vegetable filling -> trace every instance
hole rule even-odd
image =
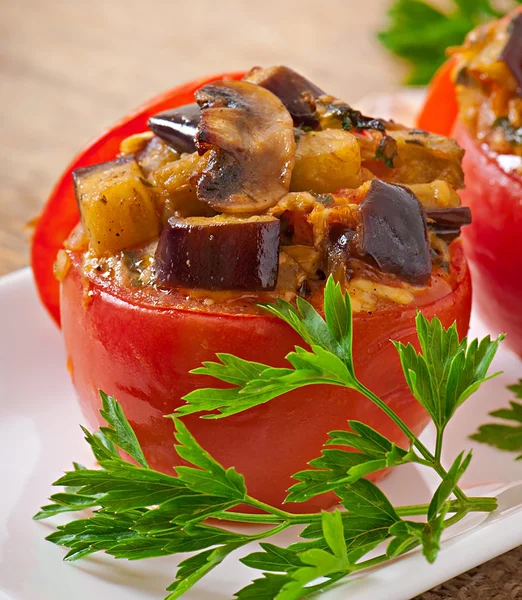
[[[461,227],[471,222],[470,209],[462,208],[455,190],[463,187],[462,150],[449,139],[361,114],[286,67],[254,68],[240,81],[218,81],[204,86],[195,93],[195,103],[158,114],[149,120],[150,131],[123,140],[120,157],[111,162],[76,170],[73,175],[82,221],[65,244],[65,253],[81,255],[87,279],[94,277],[114,281],[119,285],[138,289],[149,298],[186,298],[207,304],[249,305],[279,297],[291,301],[296,295],[307,296],[311,302],[322,295],[326,278],[331,274],[352,296],[354,310],[371,311],[382,305],[420,303],[434,286],[452,286],[449,245],[459,236]],[[63,279],[70,262],[61,250],[56,269],[58,279]]]

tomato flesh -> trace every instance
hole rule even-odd
[[[92,427],[99,423],[99,389],[115,396],[121,403],[135,430],[152,467],[168,473],[180,462],[173,448],[173,424],[164,417],[183,403],[182,396],[199,387],[217,387],[217,382],[209,377],[190,375],[189,371],[215,358],[217,352],[232,353],[242,358],[276,366],[287,366],[284,356],[303,342],[289,326],[276,318],[264,315],[211,313],[160,306],[144,306],[122,298],[118,291],[85,280],[80,257],[73,255],[71,268],[62,284],[61,317],[71,374],[85,417]],[[405,437],[377,407],[354,391],[332,386],[312,386],[288,394],[240,414],[216,421],[203,420],[197,415],[188,416],[184,421],[202,446],[225,466],[233,466],[244,475],[251,495],[269,503],[280,506],[292,482],[291,475],[305,468],[308,461],[319,456],[329,430],[346,429],[348,419],[360,420],[377,429],[398,444],[406,444]],[[391,339],[417,344],[415,321],[416,307],[412,305],[354,315],[354,354],[356,374],[419,434],[427,422],[427,415],[408,391]],[[470,311],[471,287],[469,275],[460,242],[452,244],[454,286],[452,292],[423,305],[421,310],[429,318],[436,314],[447,328],[455,319],[461,336],[467,333]],[[291,505],[290,510],[299,511],[330,507],[335,503],[334,495],[325,495],[307,503]]]

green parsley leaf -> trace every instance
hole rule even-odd
[[[353,377],[352,338],[352,321],[351,304],[348,292],[343,295],[340,285],[330,276],[326,284],[324,294],[324,305],[325,319],[306,301],[298,296],[296,300],[296,308],[289,303],[278,299],[277,305],[261,305],[264,309],[285,321],[300,334],[304,341],[313,347],[319,346],[343,361]]]
[[[443,508],[451,494],[453,493],[460,479],[468,467],[471,461],[472,455],[471,450],[464,458],[464,451],[457,456],[448,472],[436,490],[430,503],[427,515],[428,521],[434,520]]]
[[[58,494],[55,494],[49,498],[53,503],[42,507],[33,518],[36,520],[42,520],[62,513],[79,511],[99,506],[99,496],[83,495],[76,493],[62,493]]]
[[[197,442],[183,423],[178,419],[173,419],[176,430],[175,437],[179,444],[174,447],[181,458],[198,468],[182,466],[175,468],[180,480],[191,490],[227,499],[241,501],[246,497],[246,488],[243,476],[237,473],[234,468],[225,469],[206,452]]]
[[[385,47],[394,54],[410,63],[411,71],[406,82],[410,85],[427,85],[435,72],[446,61],[446,48],[453,46],[460,45],[469,31],[489,19],[499,16],[503,14],[495,10],[489,0],[453,0],[454,7],[447,12],[438,9],[432,3],[421,0],[396,0],[388,12],[389,20],[388,28],[378,34],[378,38]]]
[[[239,545],[230,544],[213,549],[207,550],[191,557],[183,561],[179,564],[175,582],[166,589],[171,592],[165,600],[174,600],[179,598],[204,576],[222,562],[227,555],[239,547]]]
[[[240,600],[273,600],[278,597],[278,594],[284,585],[288,583],[290,579],[288,575],[284,574],[278,574],[268,572],[264,573],[262,578],[256,579],[249,585],[234,594],[234,597]]]
[[[300,567],[290,573],[292,580],[284,585],[277,596],[278,600],[300,600],[306,591],[306,585],[322,577],[337,573],[349,573],[353,567],[348,560],[344,537],[343,522],[339,510],[332,513],[322,512],[322,526],[323,536],[327,543],[330,551],[319,548],[311,548],[300,553],[299,558],[305,566]]]
[[[468,344],[466,337],[459,343],[455,323],[446,331],[436,316],[430,322],[419,312],[416,319],[418,336],[422,351],[419,355],[411,344],[405,345],[398,342],[393,342],[399,354],[408,385],[414,396],[428,412],[439,430],[443,430],[459,406],[486,381],[500,374],[487,375],[488,369],[504,336],[500,336],[493,342],[489,336],[480,341],[474,340]]]
[[[104,434],[105,438],[124,451],[137,461],[143,468],[148,468],[148,464],[135,434],[127,420],[119,403],[112,397],[100,391],[102,403],[102,408],[99,413],[105,420],[110,427],[101,427],[100,432]],[[109,447],[110,452],[114,447]]]
[[[381,519],[374,519],[345,512],[341,514],[345,542],[346,546],[348,561],[353,564],[357,563],[360,559],[386,539],[390,537],[389,529],[392,521],[384,521]],[[323,535],[321,523],[312,523],[305,528],[300,536],[311,541],[297,542],[291,545],[289,549],[299,552],[308,549],[313,548],[328,549],[328,544]]]
[[[259,570],[271,572],[288,572],[292,570],[303,566],[302,562],[299,558],[297,551],[286,548],[282,548],[269,543],[261,543],[262,552],[254,552],[239,560],[247,566]]]
[[[383,492],[374,484],[368,480],[361,479],[348,487],[337,491],[341,499],[342,506],[354,514],[367,517],[376,521],[380,521],[391,524],[396,521],[400,520],[392,505]]]
[[[216,356],[222,363],[210,362],[203,362],[204,366],[190,371],[194,374],[208,375],[234,385],[242,386],[257,378],[269,367],[266,365],[241,359],[232,355],[219,352]]]
[[[315,469],[298,472],[294,476],[299,482],[291,487],[286,501],[301,502],[307,500],[315,495],[339,488],[355,482],[368,474],[390,467],[417,460],[415,454],[398,447],[372,428],[362,423],[355,421],[348,421],[351,431],[336,430],[330,433],[325,445],[346,446],[351,450],[333,449],[324,448],[320,458],[314,459],[309,463]]]
[[[469,437],[473,440],[490,445],[504,451],[518,452],[522,451],[522,403],[511,401],[510,408],[506,408],[500,409],[490,412],[490,416],[520,424],[521,425],[508,425],[497,423],[484,424],[480,426],[478,432]],[[510,391],[514,392],[516,398],[522,399],[522,378],[519,383],[507,387]],[[517,457],[517,460],[522,460],[522,454]]]

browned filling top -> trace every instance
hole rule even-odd
[[[522,157],[522,14],[513,17],[491,22],[480,27],[469,34],[463,46],[452,51],[459,58],[454,73],[460,109],[460,118],[468,127],[477,140],[487,145],[491,151],[501,155],[508,155]],[[511,168],[522,173],[522,161],[513,160]]]

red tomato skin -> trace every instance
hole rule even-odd
[[[473,218],[472,225],[463,229],[463,238],[466,254],[470,262],[475,293],[474,300],[483,318],[494,331],[507,333],[506,342],[516,353],[522,356],[522,178],[515,174],[505,172],[487,149],[479,145],[462,123],[457,122],[453,135],[465,151],[463,166],[465,177],[466,189],[459,192],[463,203],[471,207]]]
[[[72,171],[78,168],[113,160],[118,155],[121,142],[127,137],[147,130],[148,119],[159,112],[194,102],[194,92],[205,84],[222,79],[239,79],[245,74],[241,71],[212,75],[191,81],[166,91],[148,101],[120,120],[88,144],[70,163],[54,187],[37,222],[32,241],[31,254],[31,263],[37,289],[43,304],[55,322],[60,326],[59,284],[53,274],[53,266],[59,250],[79,220],[79,213],[72,178]]]
[[[457,61],[457,57],[452,57],[441,66],[435,74],[428,88],[425,102],[417,118],[417,127],[424,130],[437,134],[445,136],[449,136],[452,130],[458,114],[458,106],[455,87],[452,78],[452,73]]]
[[[270,316],[217,314],[133,304],[95,285],[91,285],[87,303],[85,283],[77,256],[62,285],[61,314],[69,367],[85,418],[93,428],[99,424],[99,388],[120,401],[136,432],[152,468],[169,473],[181,462],[174,451],[173,423],[164,417],[183,403],[182,396],[199,387],[217,387],[220,383],[206,376],[189,375],[189,371],[208,361],[216,360],[216,352],[223,352],[278,367],[287,366],[284,356],[303,341],[286,323]],[[251,495],[279,507],[293,481],[290,475],[306,468],[307,461],[319,456],[329,431],[347,428],[347,419],[360,420],[377,429],[399,444],[406,444],[405,437],[377,407],[354,391],[332,386],[312,386],[288,394],[240,414],[220,420],[203,420],[194,414],[183,419],[198,442],[226,467],[233,466],[244,475]],[[415,331],[415,306],[354,315],[354,347],[355,369],[360,380],[388,403],[418,435],[428,420],[425,412],[408,391],[396,352],[389,339],[418,344]],[[469,323],[472,286],[460,242],[452,245],[453,267],[457,280],[452,293],[421,308],[428,319],[437,314],[446,328],[456,319],[460,336],[466,335]],[[305,503],[285,505],[296,512],[327,508],[336,503],[332,493]]]

